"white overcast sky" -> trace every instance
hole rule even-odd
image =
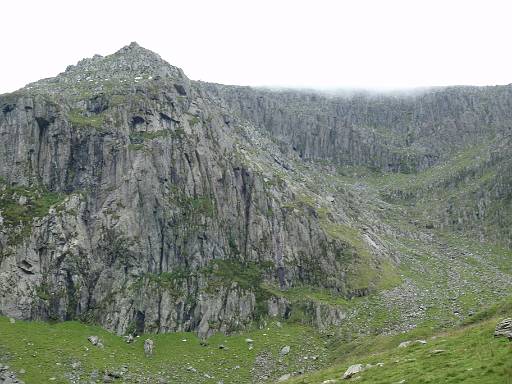
[[[0,9],[1,56],[0,61],[0,93],[12,91],[40,78],[54,76],[82,58],[96,54],[107,55],[134,41],[158,53],[171,64],[181,67],[191,79],[230,84],[333,88],[408,88],[418,86],[464,84],[484,85],[512,83],[512,1],[404,0],[316,0],[312,1],[286,0],[229,1],[225,0],[137,1],[123,0],[61,0],[12,0],[2,2]]]

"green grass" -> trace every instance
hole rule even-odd
[[[66,383],[73,363],[80,362],[80,368],[74,372],[87,379],[92,371],[107,372],[118,371],[124,365],[128,365],[128,374],[118,382],[134,382],[142,376],[152,378],[162,377],[174,382],[215,383],[221,380],[225,383],[248,383],[252,381],[252,370],[257,356],[268,354],[273,362],[266,372],[274,380],[283,374],[304,369],[308,374],[297,376],[286,382],[292,384],[317,384],[330,379],[342,384],[341,375],[351,365],[384,363],[382,367],[372,367],[359,375],[358,383],[395,383],[403,380],[407,383],[512,383],[512,343],[505,339],[493,337],[494,327],[499,320],[512,314],[512,300],[507,300],[481,311],[460,327],[438,333],[427,327],[418,328],[407,333],[390,336],[379,335],[344,342],[319,335],[310,328],[298,324],[270,322],[262,328],[231,336],[216,334],[204,343],[194,334],[185,332],[153,335],[143,335],[132,344],[126,344],[123,339],[98,327],[75,322],[52,323],[18,321],[12,325],[6,317],[0,317],[0,358],[15,371],[23,369],[27,372],[19,375],[27,384],[46,382],[52,377],[54,383]],[[148,337],[155,341],[155,353],[153,357],[144,357],[143,340]],[[102,349],[92,346],[86,339],[91,335],[98,335],[106,346]],[[426,339],[427,345],[414,344],[406,348],[397,348],[400,341]],[[284,345],[291,345],[291,353],[280,359],[279,352]],[[254,348],[249,350],[246,338],[254,339]],[[195,368],[195,372],[187,370],[189,366]],[[327,364],[331,367],[317,370]],[[444,350],[436,354],[433,350]]]
[[[179,207],[182,211],[183,219],[189,221],[201,221],[200,218],[213,218],[216,212],[216,201],[209,195],[204,195],[188,196],[185,192],[172,186],[169,198],[170,205]]]
[[[494,338],[493,333],[496,323],[504,317],[512,315],[512,303],[508,301],[476,315],[470,325],[435,334],[429,328],[420,328],[408,333],[394,336],[379,336],[344,344],[336,351],[340,358],[332,367],[287,381],[291,384],[317,384],[332,379],[337,383],[348,382],[340,378],[351,364],[368,364],[385,363],[382,367],[373,367],[359,374],[359,378],[349,380],[359,383],[397,383],[404,379],[406,383],[486,383],[490,384],[505,383],[512,383],[512,343],[503,338]],[[406,348],[397,348],[400,341],[426,339],[427,345],[414,344]],[[440,353],[431,353],[435,350],[444,350]]]
[[[193,126],[197,124],[201,121],[199,117],[198,116],[194,116],[188,120],[190,125]]]
[[[251,383],[251,370],[258,354],[265,352],[271,355],[275,363],[266,373],[276,378],[289,371],[297,370],[306,366],[317,367],[326,357],[323,339],[311,329],[300,325],[269,323],[266,328],[249,331],[242,335],[226,336],[218,333],[207,340],[207,345],[201,345],[201,341],[192,333],[175,333],[152,335],[144,335],[131,344],[125,343],[123,339],[100,328],[75,322],[68,322],[52,324],[40,322],[30,322],[18,321],[11,325],[6,317],[0,317],[0,356],[8,355],[10,359],[5,363],[17,370],[25,369],[27,373],[19,376],[26,384],[47,382],[51,377],[56,377],[55,383],[66,383],[65,374],[72,371],[71,364],[77,361],[81,363],[82,379],[88,378],[93,370],[114,371],[127,364],[131,375],[142,375],[152,377],[154,383],[156,377],[168,378],[170,382],[213,383],[223,380],[225,384],[232,383]],[[145,357],[143,351],[143,340],[149,336],[155,343],[155,355],[150,358]],[[103,340],[104,350],[91,345],[86,338],[91,335],[97,335]],[[291,345],[291,352],[278,363],[279,351],[285,345]],[[313,355],[318,356],[318,360],[305,362],[300,358]],[[245,338],[254,339],[254,348],[250,350]],[[193,367],[197,372],[186,371],[188,366]],[[211,375],[211,379],[206,378],[204,374]],[[225,349],[218,349],[222,343]]]
[[[12,229],[16,227],[18,230],[10,230],[9,235],[10,241],[15,243],[30,233],[32,220],[47,215],[51,207],[57,205],[63,201],[64,196],[58,193],[51,192],[40,186],[25,187],[17,186],[10,186],[0,179],[0,210],[3,221],[3,225]]]
[[[78,128],[93,128],[97,130],[101,130],[104,124],[104,116],[100,114],[101,115],[94,115],[90,116],[86,115],[81,111],[77,109],[73,109],[69,111],[69,112],[67,117],[70,123],[74,126]]]
[[[286,290],[281,290],[275,287],[264,284],[264,288],[270,293],[277,297],[283,297],[292,302],[305,302],[310,301],[335,306],[347,307],[351,305],[351,301],[340,295],[335,295],[324,289],[307,286],[293,287]]]

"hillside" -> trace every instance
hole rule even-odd
[[[182,70],[167,63],[156,54],[133,43],[109,56],[85,59],[55,77],[34,82],[13,93],[0,95],[0,315],[18,320],[55,322],[59,324],[16,322],[13,327],[3,318],[0,337],[11,338],[0,353],[6,358],[21,351],[12,341],[32,327],[41,331],[40,344],[62,333],[76,342],[69,353],[87,344],[85,333],[98,333],[132,364],[151,364],[148,372],[165,363],[161,358],[142,363],[137,354],[120,351],[121,335],[166,334],[154,336],[157,347],[173,352],[182,337],[195,342],[171,363],[181,367],[192,363],[183,358],[214,351],[197,347],[200,339],[212,345],[230,335],[240,353],[226,360],[232,365],[239,358],[240,373],[226,375],[227,382],[269,382],[283,374],[318,369],[335,360],[336,346],[398,335],[420,329],[445,330],[473,317],[481,308],[511,295],[512,278],[512,173],[511,168],[512,86],[431,88],[410,94],[361,93],[333,95],[310,91],[260,89],[190,81]],[[265,328],[273,338],[245,354],[245,338],[262,338]],[[312,364],[299,362],[308,343],[317,357]],[[277,355],[283,343],[293,346],[284,366]],[[261,376],[256,368],[265,354],[272,369]],[[87,369],[104,369],[102,354]],[[204,373],[218,377],[222,374],[209,364]],[[47,371],[61,380],[67,370]],[[174,380],[190,379],[185,372]]]
[[[512,351],[510,343],[506,338],[493,337],[496,323],[511,312],[510,299],[481,311],[471,320],[453,329],[438,333],[423,328],[402,335],[391,337],[378,337],[363,343],[353,343],[342,346],[337,352],[339,357],[333,367],[287,381],[287,383],[324,383],[334,384],[343,382],[380,383],[508,383],[512,380],[512,366],[510,359]],[[351,363],[363,364],[367,369],[348,380],[341,377]]]
[[[0,341],[1,364],[27,383],[53,382],[58,383],[107,382],[146,383],[254,383],[279,380],[291,384],[307,384],[355,382],[372,383],[508,383],[512,380],[511,345],[507,338],[494,338],[493,334],[496,323],[511,312],[510,299],[475,314],[472,320],[447,331],[420,328],[400,335],[373,337],[341,344],[336,340],[299,325],[269,323],[266,329],[247,332],[244,336],[226,336],[217,334],[204,343],[192,333],[173,333],[157,335],[144,335],[129,345],[121,338],[96,327],[73,322],[51,324],[38,322],[9,322],[7,318],[0,318],[2,337]],[[343,380],[342,375],[351,364],[371,364],[366,370],[349,380]],[[144,356],[143,339],[149,336],[155,341],[154,355],[149,357]],[[86,339],[92,335],[99,335],[104,346],[100,348],[94,346]],[[287,345],[291,351],[284,355],[280,352]],[[413,341],[405,347],[398,347],[402,342]]]

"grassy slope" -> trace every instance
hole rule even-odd
[[[216,383],[221,380],[225,383],[251,383],[251,370],[258,354],[266,352],[272,355],[274,363],[261,373],[277,377],[288,372],[302,369],[309,370],[319,367],[328,358],[323,339],[310,329],[303,326],[271,323],[267,329],[250,331],[243,335],[233,336],[216,335],[208,340],[208,346],[203,346],[195,335],[190,333],[174,333],[147,336],[155,341],[155,355],[151,358],[145,358],[143,351],[144,335],[132,344],[127,344],[123,339],[100,328],[75,322],[67,322],[54,324],[18,321],[11,325],[6,317],[0,317],[0,357],[9,356],[8,361],[0,363],[9,364],[16,372],[23,368],[27,372],[18,376],[28,384],[46,382],[54,376],[54,383],[68,383],[67,377],[73,370],[71,365],[76,362],[81,362],[81,368],[75,372],[85,381],[96,368],[101,372],[119,370],[124,364],[128,365],[130,374],[136,377],[150,377],[155,383],[158,377],[163,377],[171,382]],[[91,345],[86,338],[92,335],[99,335],[106,348],[100,349]],[[291,352],[279,362],[279,352],[284,345],[291,345]],[[245,338],[254,339],[254,348],[250,351]],[[302,360],[304,356],[317,356],[317,359]],[[221,344],[225,345],[225,349],[218,349]],[[189,366],[198,371],[187,370]]]
[[[434,333],[427,328],[417,329],[409,333],[392,336],[381,336],[340,346],[338,353],[340,357],[336,363],[330,368],[304,376],[297,377],[286,382],[292,384],[318,384],[330,379],[335,383],[348,382],[341,378],[346,369],[353,364],[370,364],[385,363],[382,367],[373,367],[363,372],[358,379],[352,378],[349,382],[354,381],[358,383],[396,383],[400,382],[409,383],[475,383],[488,384],[512,383],[512,344],[504,338],[494,338],[493,333],[496,323],[505,316],[512,316],[512,300],[486,311],[476,314],[472,321],[460,327],[440,333]],[[426,339],[428,344],[424,345],[417,343],[405,348],[397,348],[400,341]],[[444,350],[439,353],[432,353],[436,350]]]
[[[133,344],[126,344],[121,338],[96,327],[73,322],[53,324],[21,321],[12,324],[4,317],[0,317],[0,356],[9,356],[8,364],[15,370],[25,369],[26,373],[20,376],[27,384],[45,382],[54,376],[54,383],[65,383],[71,372],[85,380],[95,368],[104,371],[117,371],[126,363],[133,378],[148,377],[152,380],[162,376],[173,382],[216,383],[222,380],[226,383],[250,383],[252,367],[257,355],[265,351],[273,355],[276,365],[267,372],[275,376],[332,361],[332,367],[290,379],[289,384],[318,384],[328,379],[341,383],[341,375],[352,364],[369,364],[384,363],[383,367],[373,367],[359,375],[358,383],[397,383],[404,379],[406,383],[512,383],[512,344],[506,339],[493,337],[493,331],[497,321],[512,314],[512,299],[477,314],[460,327],[438,333],[427,327],[419,328],[404,334],[362,338],[342,345],[333,339],[326,347],[326,340],[299,325],[284,324],[281,328],[274,322],[266,330],[255,330],[242,335],[227,337],[219,334],[209,339],[207,346],[202,346],[197,338],[189,333],[180,333],[150,336],[155,342],[155,355],[151,358],[144,357],[142,337]],[[93,348],[86,338],[92,334],[101,336],[105,345],[104,349]],[[400,341],[426,339],[427,345],[414,344],[406,348],[397,348]],[[279,363],[278,352],[283,345],[291,345],[291,352]],[[245,337],[254,339],[254,349],[248,349]],[[81,362],[81,368],[73,371],[71,364]],[[191,365],[197,372],[186,370]],[[312,361],[311,356],[319,356],[318,360]],[[221,343],[226,349],[217,349]],[[445,351],[437,354],[433,350]],[[124,380],[131,382],[125,374]]]

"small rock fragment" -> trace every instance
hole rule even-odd
[[[124,337],[127,344],[128,343],[132,343],[134,340],[134,338],[132,334],[130,334]]]
[[[88,339],[93,345],[99,347],[99,348],[103,348],[103,345],[101,339],[97,336],[89,336]]]
[[[364,371],[364,368],[362,364],[354,364],[356,365],[351,365],[345,372],[343,376],[343,379],[348,379],[357,374]]]
[[[291,347],[287,345],[288,346],[284,346],[280,351],[280,356],[284,356],[288,354],[290,351]]]

